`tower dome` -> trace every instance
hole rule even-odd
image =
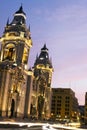
[[[37,65],[42,65],[46,67],[47,66],[49,66],[49,68],[52,68],[52,64],[49,58],[48,48],[47,48],[45,43],[42,49],[41,47],[41,51],[39,57],[37,57],[34,65],[36,66]]]
[[[13,22],[12,20],[12,24],[25,24],[26,16],[26,14],[24,13],[22,5],[21,5],[18,11],[15,12]]]

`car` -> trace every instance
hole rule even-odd
[[[54,128],[50,125],[48,123],[47,125],[43,125],[42,128],[42,130],[59,130]]]

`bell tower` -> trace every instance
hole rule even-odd
[[[21,5],[18,11],[15,12],[14,15],[13,19],[10,23],[8,18],[7,23],[4,30],[3,35],[0,39],[1,45],[0,64],[0,102],[0,115],[5,116],[21,116],[24,114],[25,102],[26,89],[27,79],[29,73],[28,68],[28,61],[30,50],[30,49],[32,46],[32,42],[30,32],[30,28],[31,27],[27,28],[26,23],[26,15],[23,9],[22,5]]]
[[[1,42],[1,62],[9,61],[9,64],[15,64],[19,66],[23,64],[25,69],[28,63],[28,58],[31,45],[32,47],[32,42],[30,34],[30,26],[28,29],[26,26],[26,15],[23,10],[23,9],[22,5],[16,13],[15,11],[14,17],[11,23],[10,24],[8,19],[3,35],[0,40]]]
[[[34,64],[33,70],[34,72],[33,90],[34,91],[36,91],[36,94],[34,98],[34,94],[32,98],[32,99],[34,103],[37,102],[36,104],[32,104],[32,109],[33,111],[33,106],[36,107],[36,111],[37,111],[38,118],[49,118],[50,114],[50,106],[51,90],[51,86],[52,74],[53,70],[52,63],[49,57],[48,49],[47,48],[45,43],[42,49],[41,47],[41,51],[39,57],[37,54],[36,60]]]

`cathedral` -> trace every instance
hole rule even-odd
[[[26,23],[26,15],[24,11],[22,6],[20,6],[19,10],[14,13],[14,15],[13,19],[10,23],[8,18],[2,37],[0,39],[1,48],[0,49],[0,116],[3,117],[19,117],[24,118],[35,117],[39,119],[50,118],[51,112],[50,114],[51,100],[51,85],[52,75],[53,69],[51,60],[49,57],[49,51],[45,43],[43,46],[39,55],[36,56],[36,59],[32,68],[30,70],[28,67],[28,62],[30,51],[31,46],[32,48],[32,41],[31,37],[30,28],[31,27],[27,28]]]

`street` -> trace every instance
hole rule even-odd
[[[55,124],[43,123],[39,122],[41,123],[35,122],[13,122],[7,121],[9,122],[5,121],[4,122],[0,122],[0,130],[7,130],[8,127],[8,130],[21,130],[19,129],[24,130],[85,130],[85,129],[73,127],[67,126],[60,124]]]

